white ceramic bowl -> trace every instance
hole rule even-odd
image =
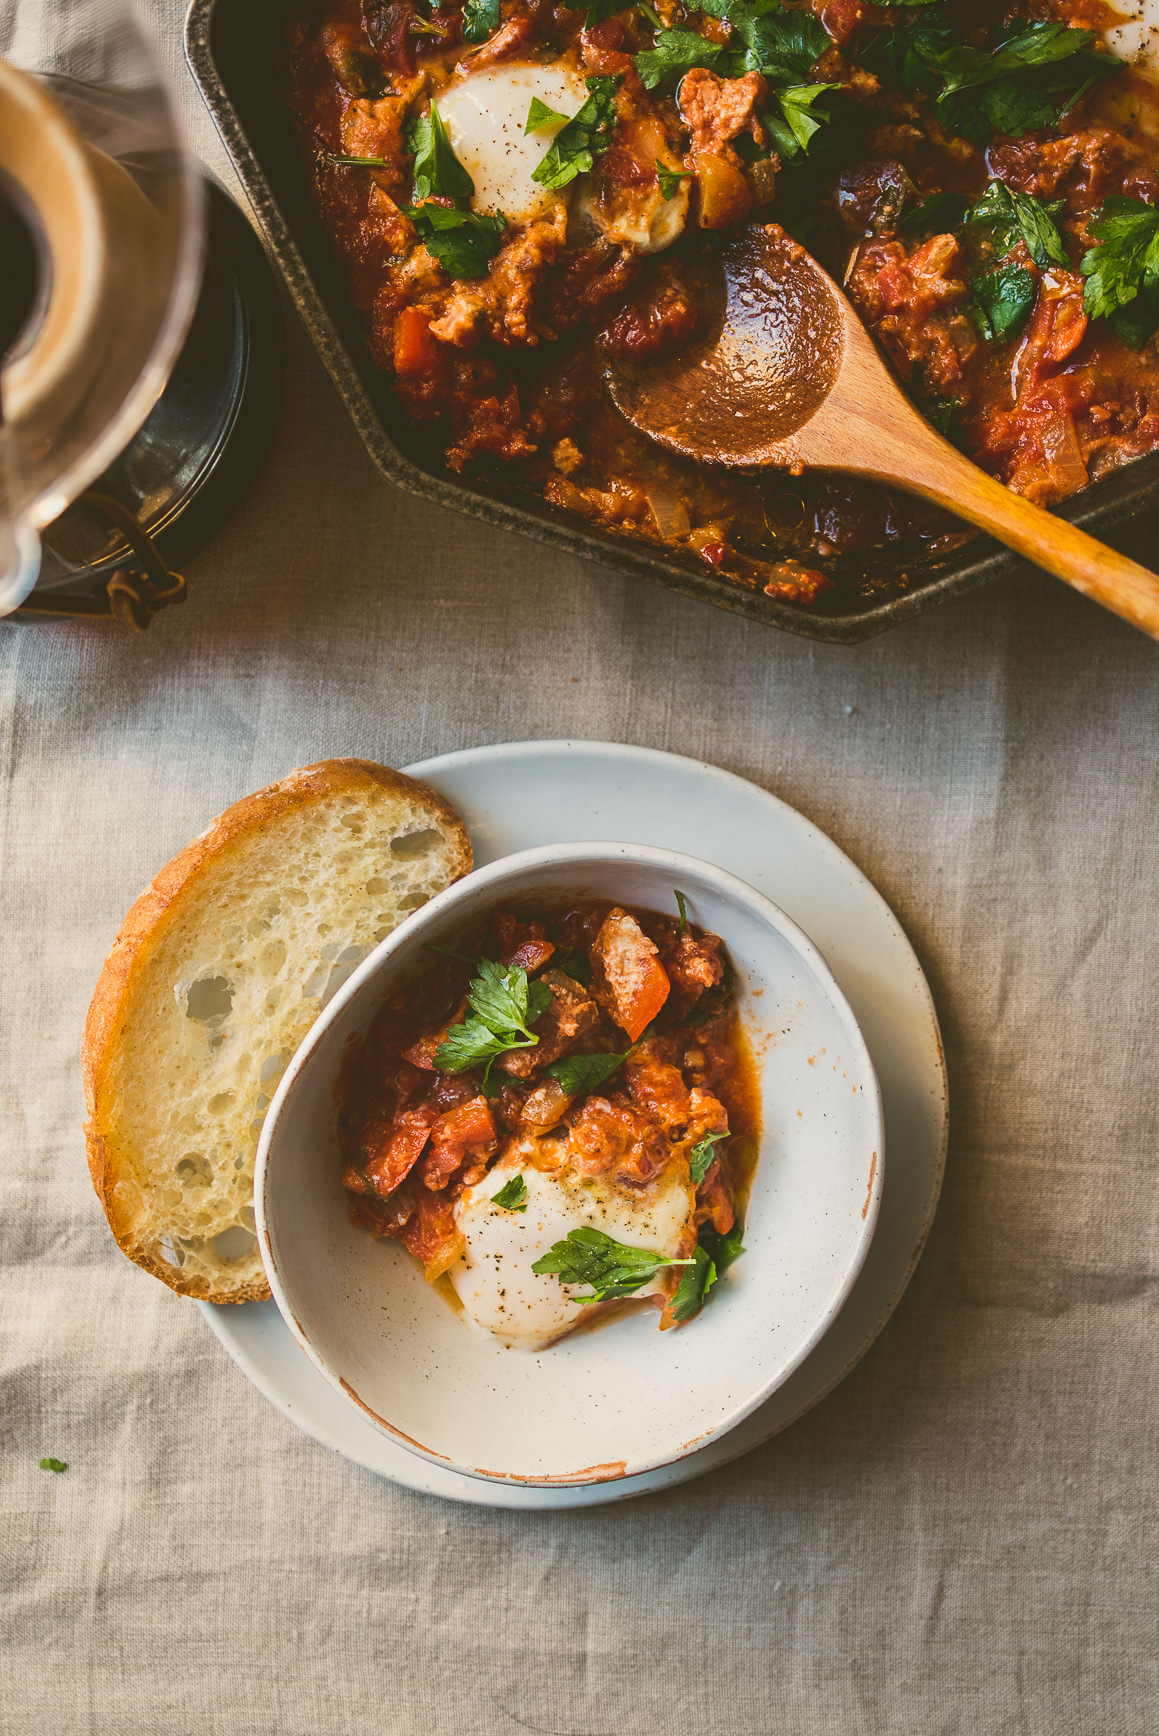
[[[838,1312],[864,1260],[875,1227],[883,1176],[883,1125],[876,1075],[852,1012],[817,950],[776,905],[730,874],[689,857],[643,846],[597,843],[545,847],[508,857],[472,874],[428,903],[370,955],[330,1003],[294,1056],[267,1114],[256,1165],[256,1229],[275,1301],[296,1339],[336,1390],[410,1450],[473,1476],[525,1483],[586,1483],[636,1475],[680,1458],[736,1424],[782,1383],[816,1344]],[[660,1334],[652,1311],[633,1313],[537,1352],[507,1348],[471,1330],[403,1248],[350,1225],[336,1131],[340,1064],[392,992],[417,969],[426,943],[448,943],[508,898],[540,892],[599,896],[644,908],[671,910],[674,887],[685,893],[691,921],[723,937],[735,971],[739,1011],[754,1052],[762,1101],[761,1149],[746,1216],[744,1254],[721,1281],[702,1313],[686,1326]]]

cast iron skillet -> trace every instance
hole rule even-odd
[[[697,557],[625,541],[578,523],[545,503],[449,476],[430,437],[407,420],[366,350],[333,253],[316,217],[302,171],[300,150],[276,68],[287,0],[193,0],[186,24],[186,52],[190,66],[310,334],[373,460],[389,480],[414,493],[536,540],[802,636],[830,642],[858,642],[974,586],[1027,571],[1026,563],[986,538],[973,538],[966,546],[941,557],[912,560],[887,549],[864,556],[865,569],[888,580],[906,571],[907,589],[884,600],[843,601],[826,614],[767,597],[705,567]],[[1061,514],[1122,551],[1151,565],[1159,519],[1159,456],[1158,452],[1136,461],[1063,504]]]

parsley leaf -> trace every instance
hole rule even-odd
[[[528,1028],[546,1009],[552,999],[549,987],[541,982],[529,983],[526,971],[517,966],[503,966],[494,960],[483,959],[468,988],[468,1001],[475,1015],[450,1028],[434,1056],[436,1066],[448,1072],[461,1072],[485,1062],[484,1086],[488,1079],[493,1058],[509,1050],[536,1046],[539,1038]]]
[[[713,1259],[719,1278],[744,1253],[743,1238],[743,1227],[738,1219],[726,1234],[721,1235],[706,1224],[702,1228],[700,1234],[702,1244],[706,1247]]]
[[[506,1210],[524,1212],[527,1208],[527,1188],[523,1173],[510,1178],[491,1199],[492,1203]]]
[[[807,151],[811,141],[828,117],[823,110],[818,117],[811,112],[818,98],[827,92],[841,88],[836,84],[818,83],[779,89],[774,92],[781,111],[781,116],[764,114],[761,118],[782,157],[789,161]]]
[[[683,181],[686,177],[687,171],[674,170],[657,161],[656,172],[662,198],[671,199],[676,195]]]
[[[537,97],[533,97],[530,104],[524,130],[525,136],[546,126],[558,123],[562,124],[566,123],[567,117],[543,102]]]
[[[444,1071],[458,1073],[486,1063],[485,1080],[489,1077],[491,1060],[513,1047],[528,1047],[527,1043],[511,1043],[506,1036],[497,1034],[481,1019],[469,1018],[450,1028],[435,1053],[435,1064]]]
[[[1148,330],[1135,344],[1132,340],[1150,319],[1150,311],[1159,288],[1159,208],[1134,197],[1119,195],[1107,197],[1088,224],[1089,233],[1099,242],[1084,254],[1080,268],[1086,280],[1084,295],[1085,309],[1091,318],[1118,315],[1119,311],[1138,301],[1133,322],[1116,318],[1116,328],[1134,348],[1151,334]]]
[[[688,921],[685,895],[680,890],[674,890],[674,896],[679,912],[679,922],[678,935],[682,937],[688,927]]]
[[[563,1091],[569,1096],[576,1096],[593,1090],[612,1076],[627,1057],[626,1053],[574,1055],[550,1064],[543,1070],[558,1081]]]
[[[729,23],[744,47],[729,54],[730,71],[742,73],[751,70],[761,71],[772,85],[789,87],[801,85],[814,64],[831,45],[829,33],[813,12],[806,10],[790,10],[780,5],[778,0],[702,0],[701,10]]]
[[[694,1185],[699,1188],[714,1160],[715,1155],[714,1148],[717,1143],[730,1137],[728,1130],[720,1133],[707,1133],[693,1146],[689,1156],[690,1177]]]
[[[552,999],[549,987],[541,982],[530,983],[526,971],[518,966],[504,966],[494,960],[481,959],[477,975],[468,987],[468,1000],[475,1012],[497,1032],[506,1032],[513,1036],[521,1033],[532,1042],[537,1041],[527,1027],[546,1010]]]
[[[1010,188],[1000,181],[990,182],[983,196],[968,213],[967,222],[991,228],[996,249],[1007,253],[1022,239],[1035,262],[1042,269],[1052,263],[1068,267],[1069,260],[1058,229],[1049,210],[1032,197]]]
[[[413,221],[428,251],[453,278],[464,280],[485,276],[506,229],[506,220],[501,212],[490,216],[429,203],[418,206],[401,205],[400,209]]]
[[[501,13],[500,0],[464,0],[462,15],[462,33],[464,40],[474,43],[483,42],[499,28]]]
[[[924,233],[947,232],[957,228],[964,219],[967,202],[962,196],[941,192],[926,196],[899,220],[897,227],[903,233]]]
[[[682,1324],[695,1315],[704,1304],[708,1291],[716,1281],[717,1275],[716,1265],[708,1251],[701,1243],[694,1249],[693,1264],[683,1274],[670,1302],[671,1313],[677,1322]]]
[[[724,45],[711,42],[694,30],[677,28],[659,30],[652,48],[642,51],[635,56],[635,66],[646,89],[653,90],[677,83],[692,67],[711,68],[718,64],[724,52]]]
[[[475,190],[473,180],[455,154],[436,105],[432,99],[429,116],[416,118],[409,123],[406,134],[407,147],[414,153],[414,196],[416,203],[422,203],[433,195],[455,199],[471,198]]]
[[[68,1463],[53,1457],[43,1457],[39,1463],[39,1468],[57,1473],[61,1473],[68,1470]]]
[[[1055,22],[1031,23],[988,51],[951,40],[938,46],[928,42],[916,50],[930,67],[946,81],[936,101],[941,122],[968,137],[980,140],[989,129],[1015,136],[1056,122],[1100,78],[1123,66],[1116,57],[1090,49],[1096,33]],[[961,93],[974,92],[967,100]]]
[[[1122,342],[1129,348],[1135,350],[1141,349],[1159,325],[1159,283],[1144,286],[1135,299],[1109,316],[1110,323]]]
[[[590,964],[586,955],[578,947],[555,953],[551,961],[552,968],[567,975],[584,987],[589,987],[591,980]]]
[[[615,93],[622,80],[622,76],[591,76],[585,80],[590,96],[558,134],[532,175],[534,181],[552,190],[560,190],[580,174],[592,170],[595,155],[607,149],[615,123]]]
[[[562,1284],[591,1286],[593,1294],[572,1299],[585,1304],[633,1295],[660,1270],[673,1265],[693,1265],[693,1259],[671,1260],[661,1254],[617,1242],[601,1230],[585,1226],[573,1230],[531,1266],[537,1275],[555,1274]]]
[[[1010,261],[978,276],[973,281],[973,299],[965,308],[984,338],[999,341],[1014,334],[1022,327],[1034,304],[1036,293],[1034,278],[1027,268]]]

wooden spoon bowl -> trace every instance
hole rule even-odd
[[[1159,578],[1077,528],[1015,494],[976,466],[932,428],[904,395],[848,301],[825,271],[777,225],[750,226],[722,249],[719,274],[707,284],[708,334],[672,353],[610,364],[605,376],[612,400],[632,425],[663,446],[699,463],[748,468],[829,469],[870,478],[922,495],[986,531],[1145,632],[1159,638]]]

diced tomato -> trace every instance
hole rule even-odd
[[[395,373],[401,376],[432,375],[448,370],[449,365],[445,349],[430,332],[431,316],[424,308],[409,306],[400,311],[395,322],[393,336],[393,354]]]
[[[634,1042],[663,1007],[670,991],[669,979],[659,960],[657,947],[644,933],[634,918],[621,909],[614,908],[604,920],[592,949],[592,961],[598,975],[597,996],[609,1014]]]
[[[441,1143],[457,1144],[463,1147],[481,1145],[494,1145],[496,1138],[495,1124],[486,1097],[476,1096],[441,1115],[434,1131],[434,1137]]]
[[[363,1131],[361,1142],[367,1154],[362,1170],[375,1192],[385,1198],[404,1180],[421,1156],[437,1117],[437,1111],[431,1105],[421,1105],[415,1109],[404,1110],[387,1123],[372,1124]]]
[[[430,1144],[422,1160],[419,1173],[424,1186],[435,1191],[443,1189],[468,1156],[489,1157],[495,1152],[498,1143],[495,1125],[487,1099],[476,1095],[441,1114],[432,1131]]]
[[[465,1241],[455,1222],[455,1199],[445,1192],[435,1193],[421,1188],[415,1213],[401,1231],[400,1238],[411,1253],[423,1263],[426,1277],[431,1282],[448,1270],[464,1249]]]

